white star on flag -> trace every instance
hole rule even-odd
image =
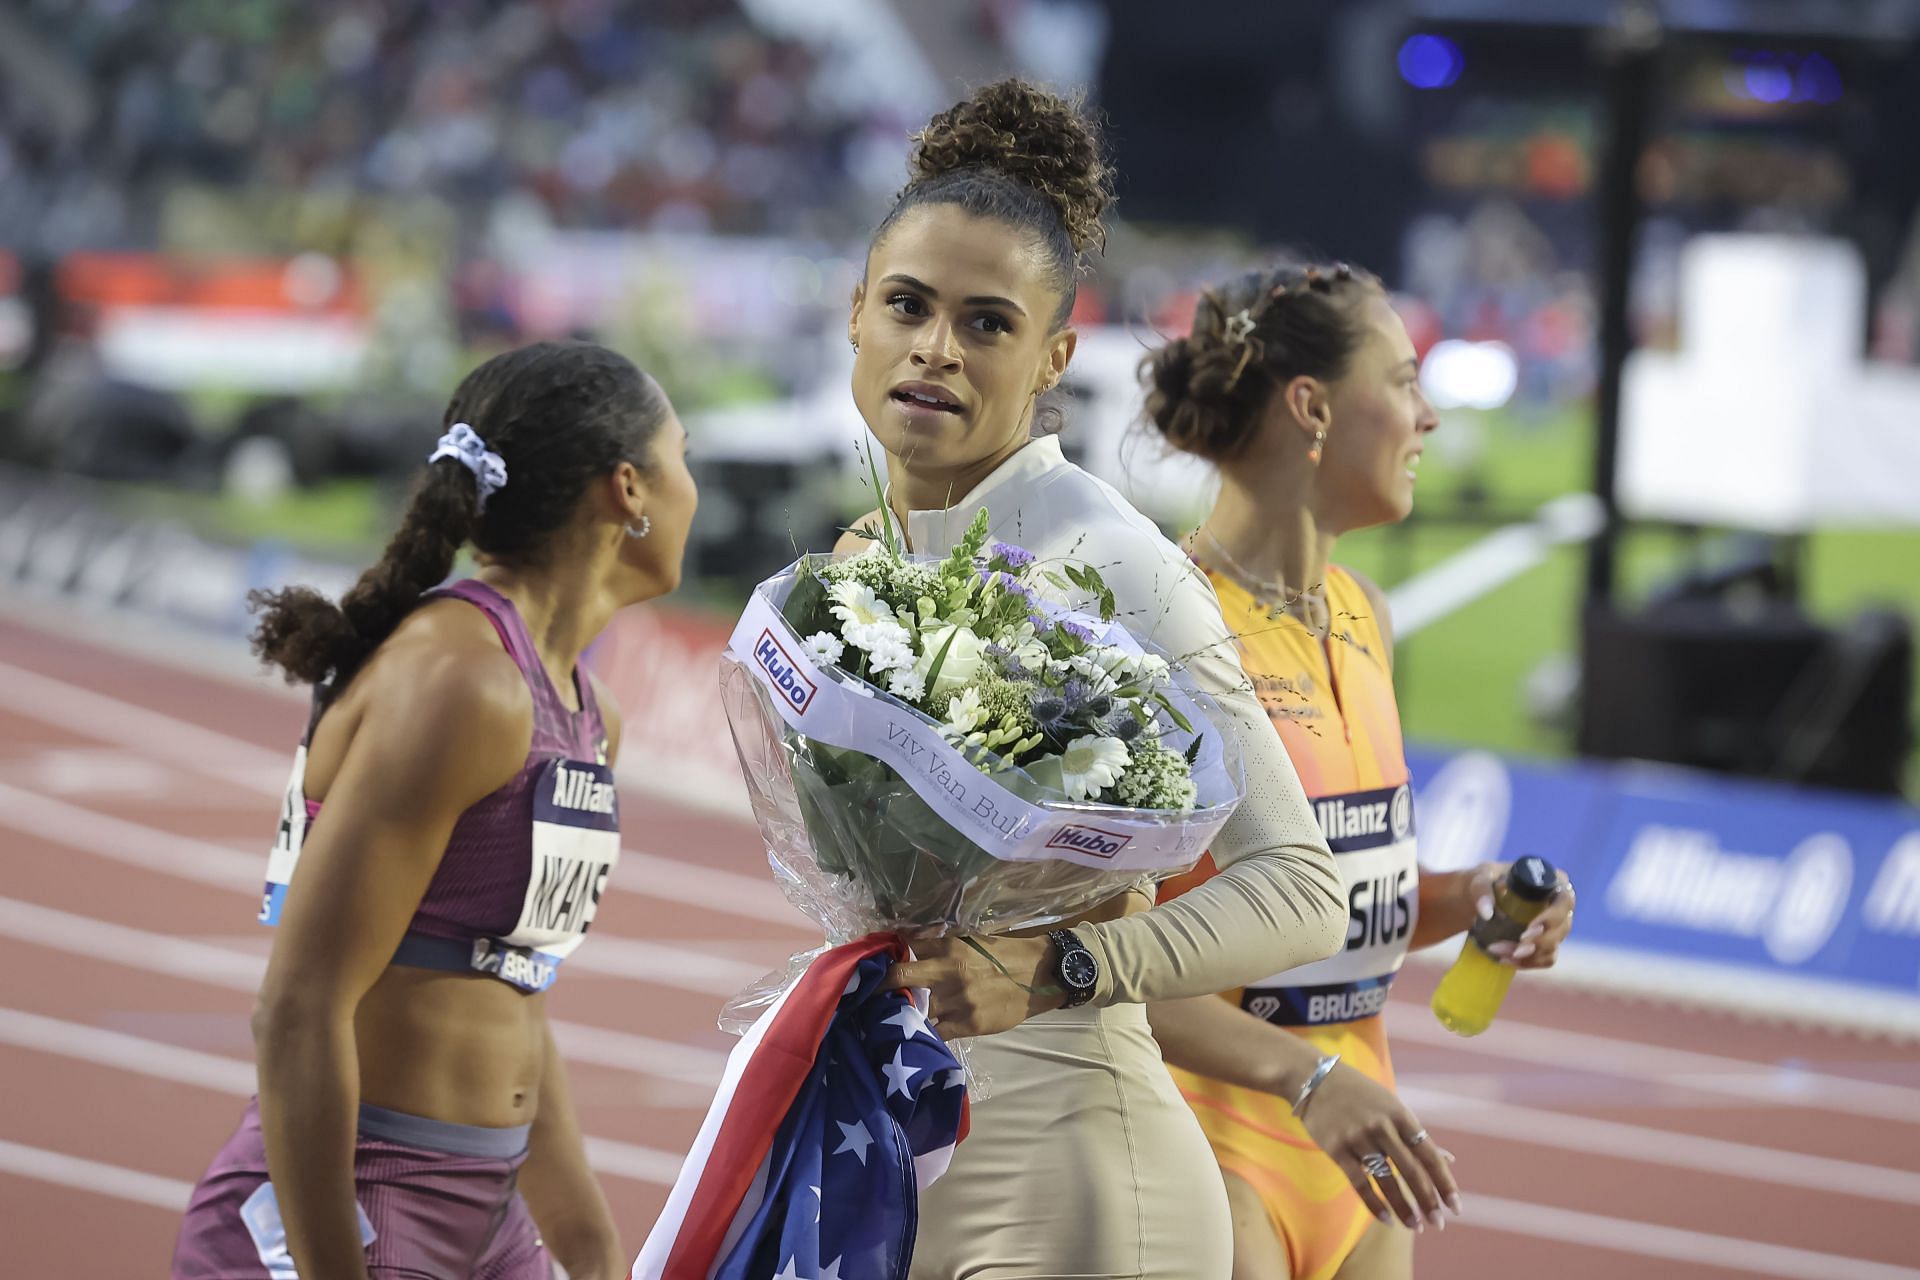
[[[818,1202],[821,1198],[821,1188],[817,1186],[810,1186],[809,1189],[815,1196]],[[823,1205],[817,1203],[816,1210],[816,1215],[815,1219],[816,1223],[820,1221]]]
[[[820,1272],[819,1280],[841,1280],[839,1269],[842,1259],[837,1257]]]
[[[903,1038],[910,1039],[927,1032],[927,1022],[924,1014],[910,1002],[905,1005],[893,1016],[883,1021],[883,1025],[895,1025],[903,1028]]]
[[[888,1083],[885,1097],[890,1097],[897,1093],[910,1097],[912,1096],[907,1086],[912,1077],[920,1073],[924,1068],[906,1066],[903,1062],[903,1047],[897,1047],[892,1063],[882,1065],[882,1069],[887,1078]]]
[[[945,1072],[945,1087],[949,1089],[964,1086],[966,1080],[965,1071],[960,1068],[955,1068]]]
[[[850,1151],[856,1154],[863,1167],[867,1163],[867,1147],[872,1145],[873,1140],[863,1121],[851,1125],[841,1122],[834,1122],[843,1133],[843,1143],[831,1154],[842,1154]]]
[[[771,1278],[771,1280],[804,1280],[797,1272],[795,1258],[790,1257],[788,1262],[781,1272]]]

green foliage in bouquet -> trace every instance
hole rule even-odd
[[[884,512],[873,545],[855,557],[802,557],[781,611],[814,663],[865,682],[927,717],[935,730],[975,768],[1032,802],[1061,799],[1176,812],[1191,811],[1197,798],[1191,771],[1201,742],[1176,751],[1160,742],[1169,725],[1194,732],[1164,691],[1169,665],[1156,655],[1133,655],[1042,604],[1033,582],[1046,582],[1074,606],[1110,622],[1115,600],[1095,568],[1075,564],[1045,565],[1021,547],[988,540],[988,514],[982,510],[950,553],[938,560],[909,557]],[[983,905],[964,901],[994,859],[940,819],[893,767],[867,754],[801,738],[792,742],[796,795],[822,870],[859,880],[888,919],[908,924],[983,919]]]

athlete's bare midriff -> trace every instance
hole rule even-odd
[[[544,994],[524,994],[488,976],[390,966],[360,1002],[355,1019],[363,1103],[458,1124],[506,1128],[534,1120],[544,1057]]]

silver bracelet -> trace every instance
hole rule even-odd
[[[1321,1085],[1341,1059],[1339,1053],[1319,1057],[1313,1072],[1300,1089],[1292,1104],[1291,1113],[1296,1117],[1300,1116],[1315,1090]]]

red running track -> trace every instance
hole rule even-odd
[[[162,1275],[186,1191],[228,1132],[253,1086],[247,1013],[269,936],[253,924],[266,843],[303,708],[269,682],[198,673],[33,625],[0,622],[0,938],[7,944],[0,1026],[0,1235],[9,1276]],[[1428,1231],[1417,1244],[1423,1278],[1548,1274],[1559,1280],[1625,1276],[1685,1280],[1765,1275],[1823,1280],[1920,1280],[1920,1063],[1909,1046],[1520,983],[1495,1029],[1471,1042],[1447,1037],[1424,1010],[1433,970],[1414,967],[1401,981],[1389,1018],[1406,1096],[1438,1138],[1457,1154],[1468,1212],[1446,1232]],[[700,1117],[727,1040],[713,1025],[723,996],[811,941],[804,923],[769,887],[751,826],[633,790],[623,800],[629,846],[588,945],[550,999],[584,1122],[630,1252],[642,1240]]]

